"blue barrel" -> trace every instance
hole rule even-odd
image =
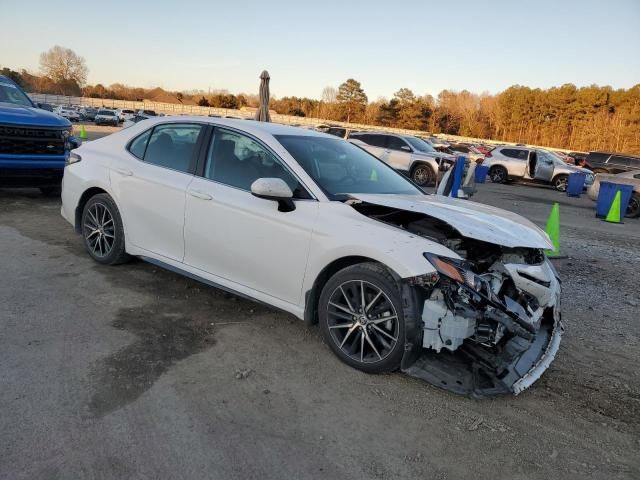
[[[488,166],[481,165],[477,165],[475,171],[475,182],[478,183],[485,183],[489,168]]]
[[[584,185],[586,178],[586,173],[578,172],[573,172],[568,177],[568,183],[566,192],[567,196],[574,197],[580,197],[583,190]]]
[[[609,211],[617,191],[621,191],[621,203],[620,207],[621,211],[621,217],[624,217],[626,211],[633,192],[633,186],[608,182],[600,182],[599,192],[596,205],[596,217],[605,218]]]

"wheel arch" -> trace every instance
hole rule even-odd
[[[89,199],[98,194],[108,194],[120,212],[122,211],[118,202],[113,194],[108,190],[102,186],[93,185],[93,186],[86,188],[80,196],[74,212],[74,228],[77,233],[80,234],[82,230],[81,226],[82,224],[82,214],[85,206]],[[126,233],[126,227],[124,223],[124,219],[121,214],[122,221],[124,229]]]
[[[382,262],[370,257],[357,255],[351,255],[335,259],[323,268],[316,277],[310,289],[305,292],[304,322],[310,325],[318,322],[318,303],[322,289],[328,280],[336,273],[344,268],[362,263],[376,263],[381,265],[389,271],[394,278],[399,279],[398,274]]]

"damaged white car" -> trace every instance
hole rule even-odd
[[[557,353],[561,334],[559,278],[543,251],[552,247],[545,233],[525,219],[506,211],[466,201],[426,194],[379,159],[344,140],[314,131],[260,122],[204,117],[153,118],[72,151],[64,174],[62,214],[82,236],[87,251],[98,263],[120,264],[133,255],[217,287],[280,308],[310,323],[318,323],[329,346],[343,362],[369,373],[399,370],[454,392],[476,396],[522,391],[538,379]]]

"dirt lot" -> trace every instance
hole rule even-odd
[[[59,201],[41,198],[35,191],[0,191],[0,451],[0,479],[236,479],[331,478],[527,479],[640,478],[640,287],[640,220],[629,220],[623,225],[610,225],[593,218],[593,205],[588,199],[571,199],[550,190],[521,186],[484,185],[476,200],[519,212],[543,226],[553,200],[561,201],[562,248],[570,257],[556,262],[564,282],[563,307],[567,330],[557,360],[539,382],[521,396],[479,401],[458,397],[397,373],[381,376],[366,375],[341,364],[323,343],[318,332],[292,317],[237,298],[139,261],[116,267],[98,266],[84,254],[80,240],[59,214]]]

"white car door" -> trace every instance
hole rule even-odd
[[[122,159],[116,159],[112,162],[110,175],[113,191],[120,206],[128,242],[137,247],[173,260],[182,261],[184,257],[184,242],[183,231],[186,188],[193,179],[198,152],[199,140],[205,130],[203,125],[192,123],[159,124],[143,133],[131,142]]]
[[[207,156],[202,177],[195,177],[187,190],[185,221],[185,256],[184,263],[235,283],[269,295],[292,304],[299,304],[313,226],[318,213],[318,205],[277,157],[258,141],[234,131],[216,128]],[[250,186],[257,178],[283,178],[294,192],[296,209],[289,212],[280,212],[276,202],[255,197],[250,193]]]

